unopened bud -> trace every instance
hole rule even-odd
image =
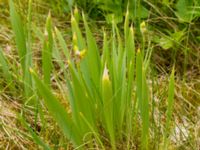
[[[146,26],[146,24],[144,20],[140,25],[140,29],[142,33],[145,33],[147,31]]]
[[[103,76],[103,80],[109,80],[109,77],[108,70],[106,66],[106,64],[104,69]]]

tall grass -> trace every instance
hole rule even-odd
[[[3,73],[3,77],[5,78],[7,83],[11,83],[12,81],[12,76],[9,70],[10,70],[8,62],[5,56],[4,55],[2,48],[0,48],[0,60],[1,68]]]
[[[44,77],[44,81],[45,83],[50,85],[51,72],[52,68],[52,55],[53,43],[52,30],[52,26],[50,14],[49,12],[49,16],[47,18],[45,31],[44,44],[42,54],[42,69]]]
[[[28,13],[27,18],[27,26],[25,26],[15,8],[14,4],[12,0],[9,0],[10,12],[10,18],[12,27],[15,37],[16,44],[19,56],[19,60],[21,64],[22,74],[22,79],[24,83],[24,94],[27,98],[31,98],[29,97],[33,96],[32,85],[32,78],[29,71],[28,71],[31,66],[32,68],[32,57],[31,32],[31,11],[32,1],[30,0],[29,1]],[[27,35],[26,32],[26,31],[28,31]]]
[[[150,138],[149,129],[150,131],[149,104],[150,99],[148,82],[146,75],[148,67],[147,66],[148,61],[144,62],[142,54],[139,49],[136,53],[134,45],[134,36],[133,27],[128,27],[127,22],[125,25],[125,41],[123,41],[114,22],[113,21],[112,34],[109,41],[105,32],[104,35],[103,48],[102,55],[88,26],[85,16],[83,15],[84,24],[86,36],[84,38],[73,14],[71,19],[73,37],[72,41],[73,45],[71,50],[68,49],[61,34],[58,29],[56,29],[49,32],[54,32],[58,41],[58,45],[54,42],[55,49],[58,49],[59,44],[61,48],[65,53],[66,59],[68,63],[68,70],[66,73],[65,66],[61,61],[60,66],[64,71],[68,89],[68,97],[72,114],[68,114],[57,98],[52,93],[49,86],[49,82],[41,81],[37,74],[32,69],[31,72],[39,93],[43,97],[47,107],[58,124],[68,138],[73,143],[74,147],[78,147],[82,148],[87,147],[92,147],[93,143],[85,143],[90,141],[95,140],[96,145],[103,149],[107,147],[112,147],[112,149],[118,149],[118,143],[124,139],[127,144],[127,148],[130,148],[130,141],[136,129],[133,128],[134,124],[141,123],[140,148],[143,149],[149,149]],[[173,84],[172,76],[169,90],[172,95],[174,89],[171,84]],[[170,95],[169,95],[170,102],[174,98]],[[88,141],[83,140],[86,135],[88,140]],[[169,108],[171,108],[173,104],[169,103]],[[57,51],[59,59],[61,54]],[[109,140],[108,145],[104,144],[108,140]],[[75,54],[72,56],[69,54],[71,53]],[[141,121],[137,120],[141,117]]]
[[[18,51],[24,78],[24,84],[36,90],[44,101],[49,111],[62,130],[64,135],[70,140],[75,148],[85,149],[95,147],[101,149],[120,149],[121,147],[131,149],[131,143],[133,143],[135,136],[139,136],[139,149],[149,149],[151,140],[150,137],[150,95],[150,87],[148,83],[149,80],[147,76],[151,52],[144,56],[145,53],[135,49],[134,36],[134,30],[132,26],[129,27],[129,12],[127,12],[124,27],[124,34],[122,37],[113,17],[111,36],[104,32],[103,44],[103,48],[100,49],[89,27],[86,17],[82,14],[83,23],[85,31],[85,36],[80,28],[77,19],[76,14],[72,14],[71,23],[72,33],[73,37],[71,42],[72,48],[69,49],[61,33],[57,28],[53,29],[50,13],[47,18],[42,53],[42,77],[39,76],[32,63],[31,50],[31,31],[28,32],[28,36],[26,37],[20,18],[14,7],[12,0],[10,0],[10,10],[12,27],[15,34],[16,43]],[[58,98],[53,93],[51,86],[51,78],[53,70],[53,57],[59,59],[63,58],[62,53],[64,53],[64,61],[58,61],[59,68],[63,70],[67,88],[67,98],[69,101],[69,108],[72,112],[69,114]],[[167,140],[170,132],[170,124],[172,116],[172,111],[174,95],[174,71],[173,71],[170,79],[166,127],[164,139],[164,144]],[[24,120],[22,119],[23,124],[29,129],[36,143],[46,149],[50,148],[42,140],[42,139],[29,128]],[[28,28],[31,28],[31,19],[30,15],[31,9],[31,2],[30,0],[28,23]],[[25,87],[25,93],[29,93],[29,88]],[[8,71],[8,68],[4,68],[5,75]],[[5,64],[3,57],[0,57],[2,62]],[[30,94],[35,94],[32,90]]]
[[[169,141],[170,133],[171,129],[172,117],[174,102],[174,90],[175,86],[174,75],[174,67],[173,69],[170,77],[169,88],[168,93],[168,97],[167,101],[168,105],[166,113],[166,123],[165,127],[164,142],[164,148],[162,149],[167,149]]]

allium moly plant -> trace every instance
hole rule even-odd
[[[129,27],[128,13],[127,11],[124,27],[124,35],[120,36],[119,30],[114,22],[113,22],[111,35],[108,36],[104,31],[103,44],[103,48],[99,48],[83,13],[82,17],[85,31],[84,37],[78,24],[79,16],[77,11],[72,16],[71,20],[72,36],[71,49],[69,49],[61,33],[58,29],[53,30],[50,15],[47,17],[46,30],[43,42],[42,59],[42,66],[43,76],[42,80],[34,69],[30,69],[32,82],[29,86],[34,85],[40,96],[44,101],[49,111],[62,130],[63,134],[72,142],[74,148],[79,149],[97,148],[100,149],[121,149],[119,148],[131,149],[133,144],[138,144],[134,138],[139,135],[139,149],[149,149],[150,141],[150,110],[149,106],[150,102],[149,86],[147,82],[147,73],[151,52],[144,56],[144,52],[135,49],[134,38],[134,31],[133,26]],[[61,60],[61,54],[58,50],[58,46],[62,49],[65,57],[63,61],[58,61],[60,68],[63,72],[68,91],[67,96],[71,113],[68,113],[66,109],[61,103],[59,99],[54,95],[51,86],[51,77],[53,66],[52,56],[56,59]],[[16,12],[12,1],[10,1],[11,11],[11,17],[15,34],[22,39],[23,43],[20,44],[20,39],[16,39],[20,54],[22,67],[25,71],[24,67],[29,66],[24,63],[29,62],[29,58],[24,57],[25,40],[20,33],[22,30],[19,23],[15,23],[15,18]],[[170,122],[172,114],[174,91],[174,70],[171,76],[170,83],[167,114],[166,133],[163,137],[163,147],[167,147],[170,130]],[[34,131],[29,128],[23,119],[22,120],[31,133],[36,143],[46,149],[50,149]],[[19,22],[19,17],[16,18]],[[67,62],[67,68],[65,62]]]
[[[48,108],[63,131],[63,132],[73,144],[74,147],[82,149],[95,147],[102,149],[112,148],[113,149],[117,149],[120,144],[125,145],[125,148],[130,149],[134,140],[134,136],[137,132],[136,124],[140,124],[140,149],[148,149],[149,145],[150,130],[149,105],[150,98],[146,75],[150,56],[146,56],[146,61],[143,61],[143,56],[140,50],[135,51],[133,27],[129,27],[128,19],[126,19],[124,26],[124,40],[122,40],[117,28],[113,22],[112,36],[108,39],[107,35],[104,31],[103,48],[99,49],[89,27],[84,15],[83,16],[85,31],[85,37],[84,37],[73,14],[72,16],[71,22],[72,26],[73,38],[72,40],[73,46],[72,50],[69,50],[60,32],[55,28],[55,37],[58,41],[64,52],[68,63],[68,68],[66,69],[61,61],[59,66],[64,70],[65,78],[67,82],[69,103],[70,103],[71,114],[68,114],[57,98],[52,93],[48,85],[41,81],[36,73],[32,69],[31,71],[38,90],[40,94],[44,99]],[[169,103],[170,107],[167,114],[168,124],[170,124],[173,101],[173,77],[170,84],[171,90]],[[56,57],[61,58],[59,52]],[[69,53],[74,53],[73,58]],[[84,141],[85,137],[89,141]],[[167,135],[164,139],[167,141]]]

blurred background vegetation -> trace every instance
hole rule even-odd
[[[90,22],[94,28],[91,29],[98,34],[103,27],[109,29],[113,18],[118,24],[119,28],[123,29],[123,23],[127,9],[129,10],[131,22],[135,28],[136,36],[136,40],[138,44],[138,47],[146,46],[149,42],[153,48],[153,61],[155,65],[160,72],[164,71],[168,72],[170,70],[170,66],[176,59],[180,75],[191,75],[188,71],[193,67],[194,73],[198,73],[200,59],[198,54],[200,45],[200,32],[199,28],[200,22],[200,0],[164,0],[160,1],[150,0],[133,0],[129,2],[126,0],[85,0],[61,0],[57,1],[51,0],[33,0],[33,19],[35,24],[42,26],[44,25],[46,15],[50,10],[56,21],[56,25],[60,26],[60,28],[65,28],[65,25],[69,24],[70,14],[73,8],[77,7],[80,11],[84,11],[90,19]],[[8,3],[4,0],[1,0],[0,7],[1,26],[4,24],[9,27]],[[28,3],[28,1],[15,0],[15,2],[22,17],[26,18]],[[145,22],[142,30],[145,30],[143,37],[142,34],[140,24]],[[2,39],[0,39],[3,43]]]

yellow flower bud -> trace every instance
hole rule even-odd
[[[86,49],[82,49],[84,50],[80,51],[80,57],[81,59],[84,58],[85,54],[86,56]]]
[[[109,76],[107,67],[105,66],[103,74],[103,80],[109,80]]]
[[[77,49],[79,48],[77,47],[79,46],[75,45],[74,44],[73,49],[75,53],[80,50]]]
[[[142,33],[145,33],[147,31],[146,26],[146,24],[144,20],[140,25],[140,29]]]
[[[105,104],[108,103],[109,103],[109,102],[112,98],[112,86],[111,82],[109,78],[109,75],[107,67],[105,66],[102,79],[102,90],[103,94],[102,92],[103,96],[103,100]]]

